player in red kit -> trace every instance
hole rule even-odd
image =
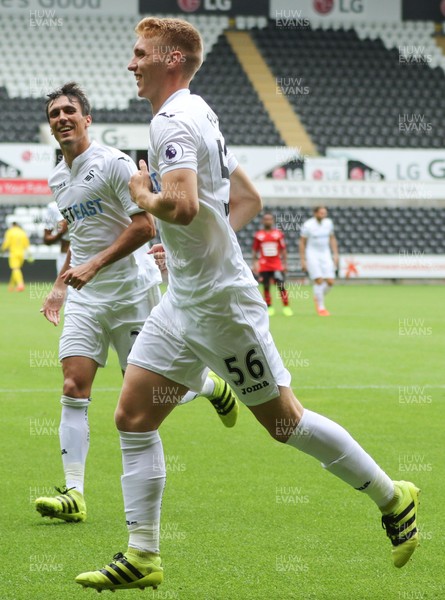
[[[272,316],[276,313],[271,301],[270,286],[273,281],[279,289],[283,305],[283,314],[287,316],[292,316],[293,312],[289,305],[288,295],[285,286],[285,272],[287,269],[287,251],[283,232],[275,228],[275,221],[274,216],[270,213],[266,213],[263,217],[263,229],[259,230],[254,236],[253,249],[253,265],[252,269],[255,275],[259,275],[259,281],[263,284],[264,290],[264,296],[268,309],[269,315]]]

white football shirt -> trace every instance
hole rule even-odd
[[[332,220],[329,218],[325,218],[320,222],[314,217],[312,217],[303,224],[301,231],[301,236],[308,239],[307,240],[306,250],[310,252],[312,251],[324,253],[325,252],[330,252],[330,237],[334,232],[334,226]]]
[[[63,159],[55,168],[48,181],[62,216],[67,220],[71,249],[71,267],[84,264],[104,249],[108,248],[131,223],[130,216],[142,211],[132,200],[129,192],[128,183],[131,176],[137,169],[131,158],[116,149],[100,145],[93,141],[85,152],[74,159],[70,169]],[[100,270],[94,278],[78,292],[84,299],[91,298],[108,301],[122,299],[133,291],[136,284],[139,289],[142,285],[148,288],[162,280],[160,272],[151,256],[145,256],[148,245],[131,254]]]
[[[235,233],[229,223],[228,214],[229,210],[230,174],[238,164],[233,155],[227,151],[217,116],[201,97],[190,94],[189,89],[181,89],[168,98],[151,122],[148,152],[149,169],[155,191],[161,191],[161,177],[172,170],[187,168],[197,173],[199,206],[199,212],[188,226],[177,225],[158,220],[159,231],[167,254],[169,274],[169,290],[173,304],[187,306],[206,299],[227,288],[253,286],[257,285],[249,267],[245,263]]]
[[[56,201],[51,201],[47,206],[44,221],[44,228],[56,234],[58,230],[59,223],[64,220],[64,218],[58,209]],[[61,240],[69,241],[69,235],[68,231],[62,236]]]

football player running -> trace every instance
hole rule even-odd
[[[117,553],[111,563],[100,570],[82,573],[75,578],[79,584],[101,590],[131,589],[158,586],[163,580],[159,543],[161,502],[165,480],[165,468],[159,428],[175,405],[154,401],[155,389],[179,386],[183,393],[203,382],[206,363],[222,377],[232,381],[239,397],[273,438],[314,457],[326,469],[350,486],[371,498],[383,513],[383,522],[392,541],[394,564],[399,568],[407,562],[418,543],[416,516],[419,491],[413,483],[394,482],[340,425],[302,406],[293,394],[290,374],[285,368],[270,334],[267,310],[251,271],[244,261],[235,233],[261,210],[261,200],[253,186],[225,145],[216,115],[201,97],[190,94],[189,84],[202,62],[202,41],[198,31],[188,22],[177,19],[147,17],[141,20],[136,29],[137,39],[129,69],[135,75],[139,96],[151,101],[154,116],[149,129],[148,164],[140,160],[140,171],[131,177],[130,190],[137,205],[159,219],[161,239],[167,255],[181,257],[180,269],[174,260],[169,266],[169,286],[167,292],[149,316],[131,351],[115,418],[120,438],[123,461],[122,485],[129,540],[126,553]],[[290,423],[285,429],[279,423]]]
[[[289,305],[289,300],[287,291],[285,287],[285,274],[287,270],[287,250],[283,232],[276,228],[274,216],[270,213],[265,213],[262,220],[263,229],[257,231],[254,237],[252,252],[252,259],[253,263],[252,268],[253,273],[259,275],[259,280],[262,284],[264,289],[264,298],[268,308],[269,316],[275,316],[275,310],[272,304],[272,300],[270,290],[271,283],[275,283],[279,291],[283,305],[283,314],[286,316],[292,316],[293,312]]]
[[[116,350],[122,372],[127,368],[127,357],[150,312],[160,299],[159,283],[161,276],[152,256],[147,255],[147,243],[155,234],[154,218],[133,202],[129,192],[128,182],[137,169],[133,161],[119,150],[101,145],[89,139],[88,129],[92,121],[89,101],[77,84],[72,82],[48,95],[46,110],[51,131],[60,145],[63,156],[48,180],[60,212],[68,225],[70,243],[65,262],[41,310],[46,318],[56,326],[60,320],[60,312],[66,298],[63,329],[59,345],[59,358],[62,364],[63,377],[62,406],[59,435],[66,486],[54,497],[40,497],[35,500],[36,510],[43,516],[74,522],[84,521],[86,517],[84,490],[85,465],[89,447],[88,411],[91,401],[91,392],[97,369],[105,365],[110,344]],[[230,427],[235,424],[238,411],[237,401],[229,386],[220,378],[207,370],[200,384],[201,395],[209,399],[225,425]],[[187,401],[198,396],[195,392],[175,392],[163,402]]]
[[[313,282],[314,299],[317,311],[320,316],[330,316],[325,306],[324,300],[325,296],[331,289],[334,283],[335,271],[339,266],[338,247],[334,231],[334,226],[325,206],[317,206],[313,212],[314,216],[306,221],[302,226],[299,246],[301,265],[302,270],[308,273]]]

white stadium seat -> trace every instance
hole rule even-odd
[[[135,20],[133,16],[128,17],[116,15],[98,16],[85,27],[85,20],[77,15],[63,16],[63,27],[49,27],[45,29],[45,36],[41,36],[41,28],[34,26],[23,26],[23,16],[10,15],[5,17],[3,13],[0,22],[0,53],[3,57],[0,84],[5,86],[10,97],[39,97],[66,81],[75,80],[82,84],[94,101],[93,105],[97,108],[126,108],[130,99],[134,98],[134,82],[126,73],[126,67],[130,59],[135,38],[134,31]],[[224,16],[191,15],[190,20],[200,28],[203,37],[205,54],[209,52],[219,36],[228,26],[228,18]],[[119,80],[119,95],[109,94]],[[42,73],[42,65],[50,61],[51,67],[50,73],[45,69]]]

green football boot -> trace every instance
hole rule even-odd
[[[60,495],[53,497],[40,497],[35,500],[35,505],[36,509],[43,517],[56,518],[69,522],[81,522],[86,520],[87,515],[85,502],[83,494],[73,488],[68,489],[65,487],[61,489],[56,487],[56,491],[58,491]]]
[[[392,557],[394,565],[398,568],[403,567],[408,561],[416,548],[419,544],[419,534],[416,522],[420,490],[412,482],[398,481],[394,481],[395,487],[399,489],[401,496],[400,500],[391,513],[382,516],[382,525],[391,541],[392,546]]]
[[[156,589],[163,581],[163,570],[160,556],[151,553],[146,560],[139,555],[143,554],[147,554],[130,549],[124,554],[118,553],[113,557],[113,561],[100,570],[81,573],[74,580],[85,588],[93,588],[100,592],[103,590],[109,590],[113,591],[121,589],[142,589],[149,587]]]

